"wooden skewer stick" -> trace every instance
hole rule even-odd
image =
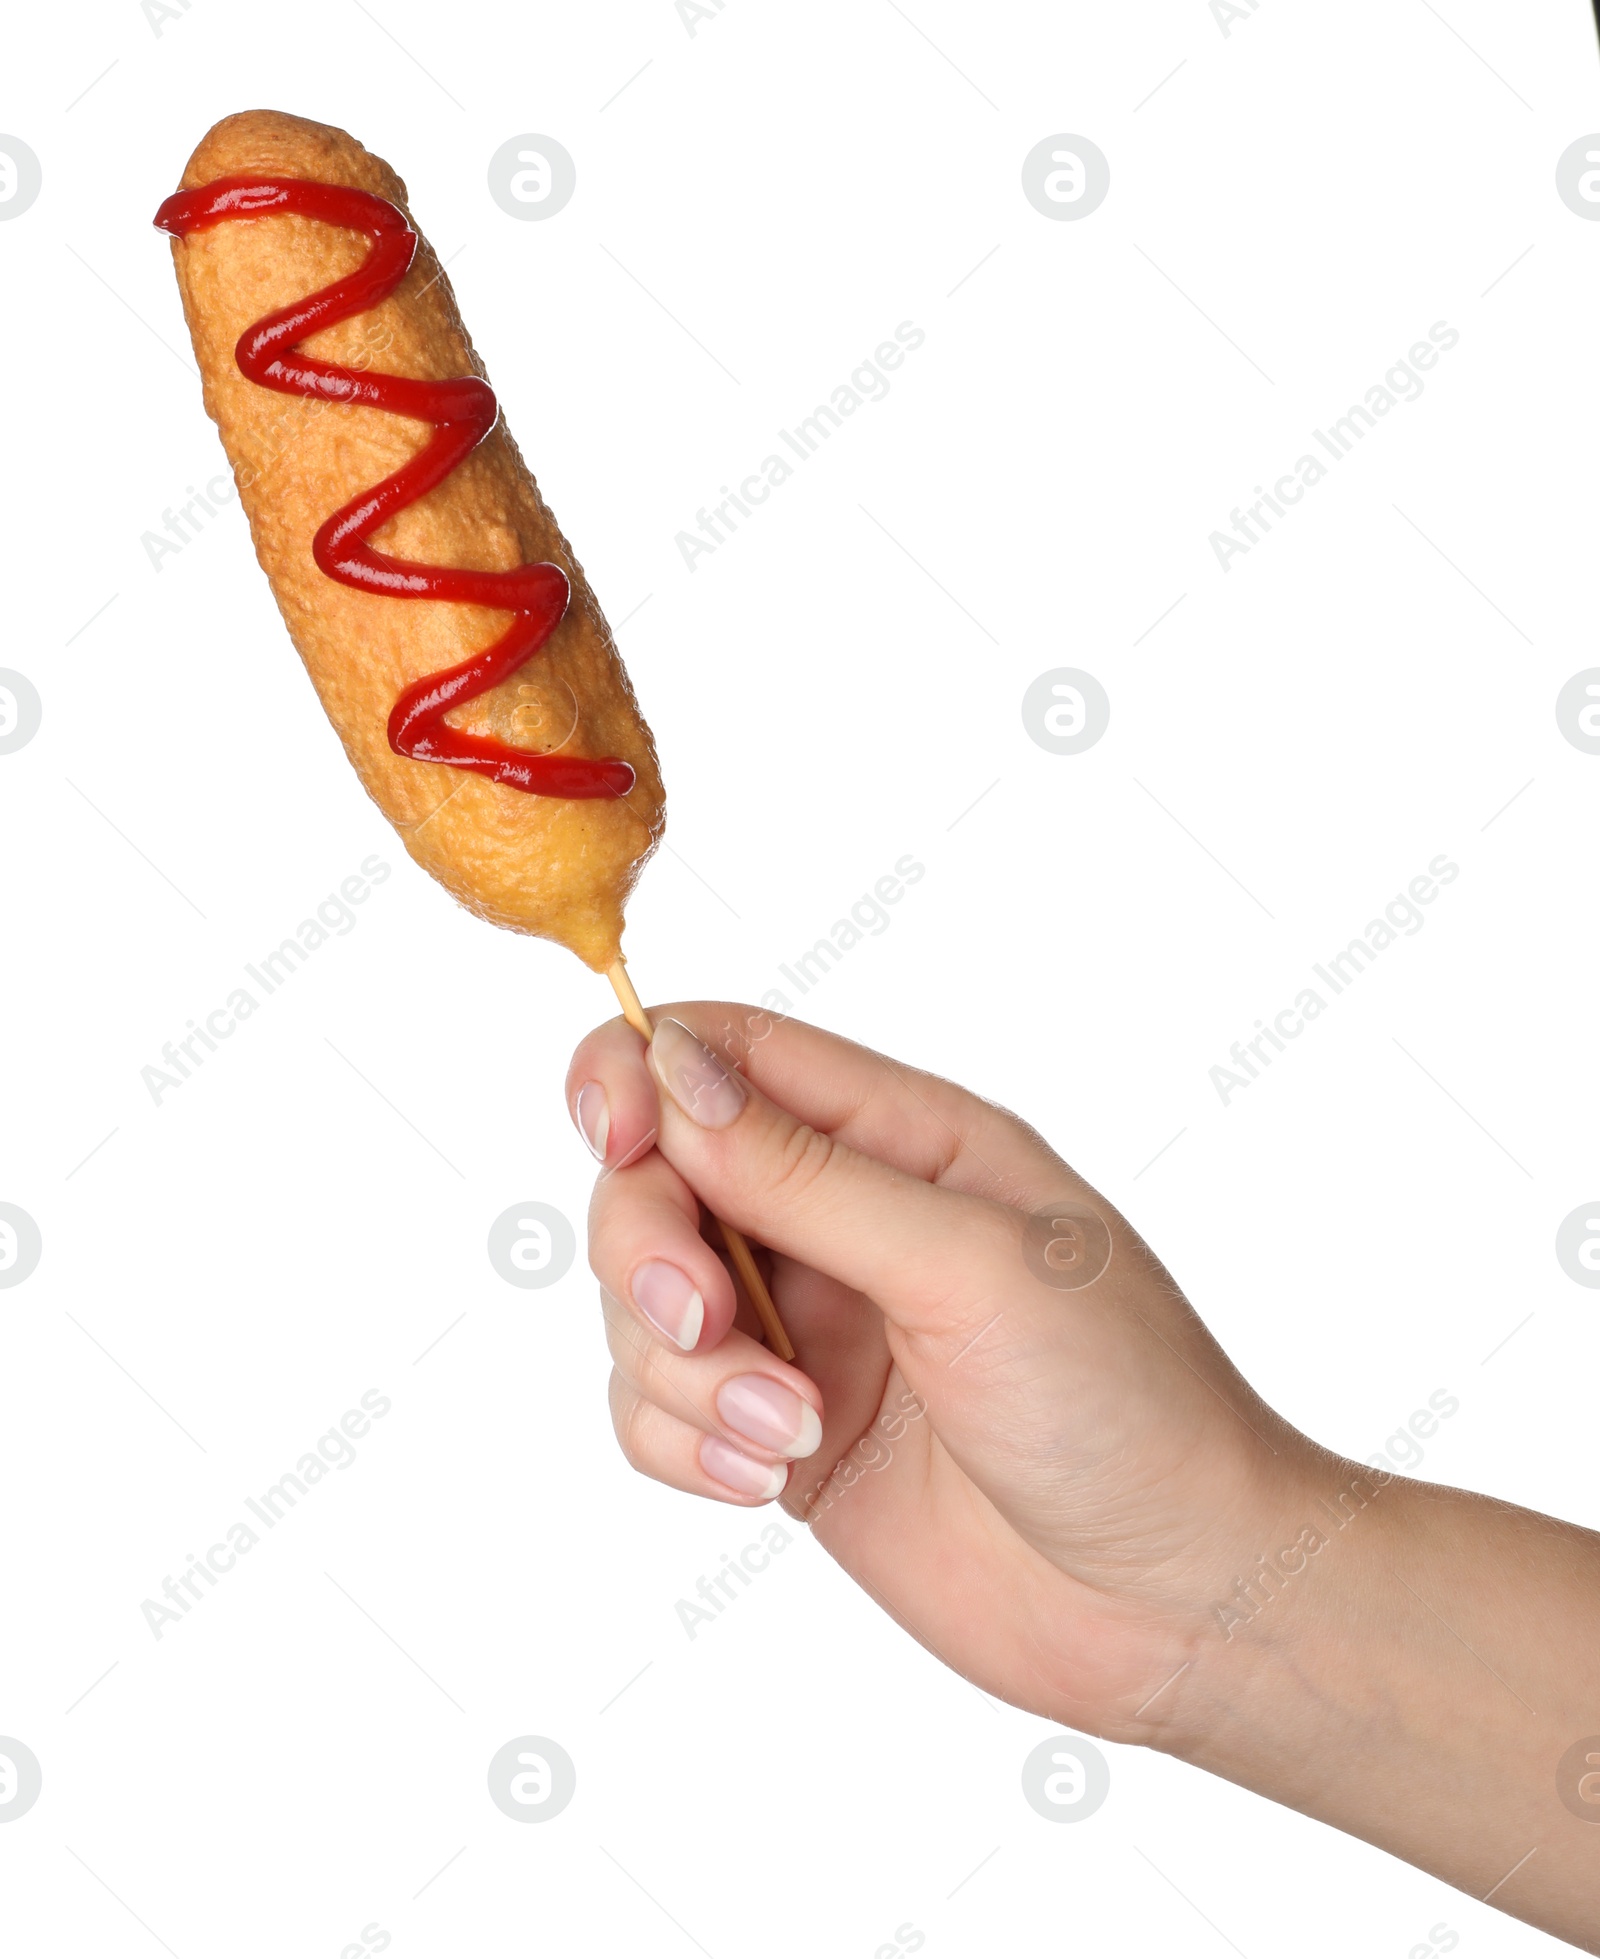
[[[746,1239],[737,1229],[718,1218],[716,1222],[731,1260],[758,1315],[770,1346],[787,1362],[795,1361],[795,1351]],[[654,1028],[626,971],[625,962],[620,956],[606,972],[622,1008],[625,1020],[648,1042],[653,1038]]]

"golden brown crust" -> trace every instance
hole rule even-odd
[[[375,549],[422,563],[498,570],[549,560],[570,577],[573,602],[550,641],[518,674],[449,716],[452,723],[532,751],[627,759],[638,779],[624,800],[568,800],[528,795],[460,770],[400,757],[387,744],[387,715],[403,688],[423,675],[457,664],[507,630],[511,615],[468,605],[374,597],[327,578],[312,560],[312,537],[330,513],[417,454],[432,432],[423,424],[367,408],[283,396],[246,380],[233,359],[238,336],[257,319],[351,272],[368,252],[364,238],[299,216],[230,221],[172,243],[179,284],[210,413],[232,463],[259,557],[296,646],[358,774],[415,859],[471,910],[499,925],[561,940],[598,971],[617,957],[624,902],[664,827],[663,792],[655,750],[596,600],[502,420],[449,480],[374,534]],[[483,372],[436,256],[421,240],[408,276],[379,307],[308,339],[307,352],[349,366],[432,380]],[[250,170],[360,188],[407,208],[404,183],[344,131],[275,112],[255,111],[226,118],[205,136],[182,175],[185,189]]]

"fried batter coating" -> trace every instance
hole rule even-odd
[[[567,573],[572,601],[545,647],[502,684],[451,711],[449,723],[530,752],[625,759],[636,773],[626,797],[572,800],[525,793],[457,768],[403,757],[390,749],[386,722],[395,700],[412,681],[458,664],[505,633],[512,615],[477,606],[370,594],[328,578],[312,559],[312,538],[329,514],[409,461],[432,437],[429,425],[364,406],[289,396],[255,385],[236,366],[234,347],[247,326],[354,271],[369,251],[366,237],[295,214],[231,220],[173,241],[173,256],[206,400],[232,464],[257,553],[294,642],[356,772],[415,860],[469,909],[497,925],[558,940],[602,972],[618,955],[625,901],[664,828],[664,797],[656,753],[599,606],[502,419],[446,481],[372,535],[376,551],[429,565],[497,570],[550,561]],[[429,380],[484,373],[436,256],[412,220],[420,245],[406,278],[379,306],[306,339],[305,352],[349,367]],[[345,131],[272,111],[229,116],[206,135],[183,172],[183,189],[253,172],[359,188],[407,210],[405,184]]]

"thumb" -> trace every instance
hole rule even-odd
[[[1024,1250],[1028,1217],[1006,1205],[932,1184],[862,1153],[771,1102],[678,1020],[658,1021],[648,1053],[663,1094],[657,1146],[711,1210],[765,1245],[871,1297],[891,1322],[910,1332],[966,1341],[1017,1290],[1029,1290],[1030,1266]]]

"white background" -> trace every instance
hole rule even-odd
[[[914,1925],[928,1952],[1406,1954],[1448,1925],[1466,1955],[1558,1947],[1405,1865],[1166,1759],[1114,1748],[1105,1808],[1063,1828],[1022,1802],[1019,1764],[1049,1727],[987,1701],[908,1640],[791,1524],[786,1552],[692,1643],[674,1606],[763,1523],[644,1485],[615,1454],[592,1281],[515,1291],[485,1256],[490,1221],[535,1197],[582,1221],[591,1168],[560,1104],[567,1054],[610,997],[566,952],[484,928],[413,868],[341,759],[279,621],[235,505],[157,572],[140,538],[224,464],[199,398],[156,206],[214,119],[264,105],[346,125],[404,175],[519,439],[612,619],[665,761],[671,839],[632,905],[628,949],[645,995],[755,998],[907,851],[928,875],[800,1011],[1016,1106],[1142,1227],[1249,1377],[1319,1440],[1366,1458],[1438,1389],[1459,1398],[1422,1471],[1592,1524],[1600,1301],[1557,1266],[1556,1226],[1596,1192],[1595,819],[1600,763],[1560,737],[1555,693],[1594,653],[1596,228],[1558,201],[1555,159],[1600,122],[1593,22],[1580,0],[1359,0],[1334,10],[1269,0],[1225,37],[1204,0],[1071,8],[728,3],[692,36],[669,0],[583,6],[331,2],[311,12],[197,0],[158,34],[134,0],[83,0],[10,17],[0,121],[43,159],[40,201],[0,232],[9,463],[0,490],[10,664],[43,695],[43,732],[0,764],[8,938],[1,1195],[39,1220],[43,1262],[0,1302],[0,1469],[6,1494],[0,1727],[40,1756],[45,1794],[0,1840],[10,1945],[33,1954],[336,1955],[378,1923],[397,1958],[468,1953],[871,1954]],[[687,571],[673,538],[906,319],[927,343],[737,537]],[[1441,851],[1460,878],[1267,1075],[1224,1107],[1207,1074]],[[1259,548],[1220,570],[1207,538],[1442,319],[1461,344]],[[394,872],[338,937],[158,1108],[139,1074],[372,852]],[[393,1409],[329,1479],[158,1643],[140,1605],[374,1387]],[[557,1738],[577,1762],[577,1800],[548,1825],[519,1828],[486,1798],[490,1754],[527,1733]],[[1111,196],[1083,222],[1049,223],[1021,195],[1022,156],[1060,131],[1090,136],[1111,159]],[[487,158],[521,132],[554,135],[577,159],[577,196],[548,223],[515,222],[487,194]],[[1111,695],[1110,733],[1081,757],[1043,753],[1019,715],[1028,683],[1065,664],[1092,671]]]

